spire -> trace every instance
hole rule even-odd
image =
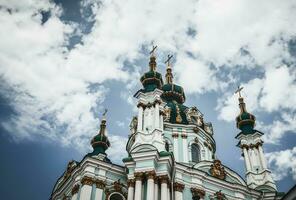
[[[166,75],[165,74],[166,79],[166,83],[168,84],[172,84],[173,78],[172,69],[170,63],[171,58],[172,60],[173,55],[168,55],[168,57],[166,61],[164,62],[167,64]]]
[[[101,122],[100,126],[99,135],[104,136],[105,136],[106,124],[106,114],[108,111],[109,110],[105,109],[104,113],[103,113]]]
[[[100,127],[100,131],[99,129],[98,134],[93,137],[91,141],[91,144],[93,148],[93,153],[92,151],[91,155],[97,155],[101,153],[103,154],[107,154],[104,152],[110,147],[110,143],[107,136],[106,135],[106,117],[107,109],[105,109],[105,110],[102,117]]]
[[[246,109],[246,108],[243,97],[241,96],[241,92],[243,88],[243,87],[238,86],[238,88],[235,92],[235,94],[238,94],[239,96],[238,101],[239,99],[239,106],[241,113],[247,112]]]
[[[152,46],[152,50],[150,52],[150,59],[149,63],[150,71],[156,71],[156,65],[157,67],[156,60],[155,51],[157,47],[158,46]]]

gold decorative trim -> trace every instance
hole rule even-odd
[[[177,182],[175,182],[173,187],[174,189],[174,191],[183,192],[185,185]]]
[[[148,171],[150,172],[146,172],[146,175],[147,179],[154,179],[156,175],[155,171]]]
[[[138,180],[142,181],[144,177],[144,173],[142,172],[138,172],[134,173],[134,174],[136,182]]]
[[[95,180],[96,188],[103,189],[105,188],[106,184],[104,181],[100,180],[96,179],[98,180]]]
[[[168,184],[169,183],[169,179],[167,175],[162,175],[158,177],[161,184],[164,183]]]
[[[133,179],[129,179],[127,182],[128,187],[135,187],[135,180]]]
[[[210,171],[211,175],[222,180],[224,180],[226,177],[226,172],[223,166],[222,165],[220,160],[214,160],[212,165],[211,166]]]
[[[186,134],[181,134],[181,136],[184,140],[185,139],[188,137]]]
[[[85,176],[85,177],[82,178],[81,183],[83,185],[90,185],[91,186],[94,182],[94,180],[90,177]]]
[[[205,191],[203,189],[197,188],[191,188],[191,190],[193,197],[197,197],[202,198],[205,196]]]

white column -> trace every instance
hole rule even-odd
[[[247,172],[251,171],[251,169],[249,157],[247,150],[244,146],[243,149],[243,151],[245,163]]]
[[[96,188],[95,199],[98,200],[102,200],[103,194],[103,189],[99,188]]]
[[[168,191],[167,186],[168,181],[167,177],[162,177],[160,181],[161,181],[161,200],[168,200],[168,196],[167,191]]]
[[[155,128],[160,128],[160,118],[159,114],[160,116],[159,109],[159,104],[160,103],[156,102],[155,107],[155,114],[154,112],[155,118]]]
[[[267,169],[267,166],[265,158],[262,147],[262,145],[259,145],[258,149],[259,151],[260,158],[263,169]]]
[[[174,188],[173,186],[174,190],[175,200],[183,200],[183,195],[184,185],[180,183],[176,183],[178,182],[174,183]]]
[[[176,161],[179,162],[179,158],[178,143],[178,133],[174,132],[173,133],[173,140],[174,152],[174,156]]]
[[[163,114],[161,114],[160,117],[160,129],[163,130]]]
[[[134,200],[134,190],[135,184],[134,180],[130,179],[132,180],[128,180],[128,200]]]
[[[151,199],[152,200],[153,200],[154,196],[154,183],[155,173],[153,172],[148,172],[147,181],[147,200]]]
[[[137,199],[141,200],[142,196],[142,180],[143,174],[141,173],[137,174],[135,174],[136,181],[135,186],[135,200],[139,200]]]
[[[143,129],[143,123],[142,125],[143,119],[143,107],[140,105],[138,109],[138,126],[137,127],[138,131],[142,131]]]
[[[159,179],[155,178],[154,183],[154,200],[158,200],[158,190],[159,188],[158,184],[158,180]]]
[[[168,185],[167,192],[167,199],[170,200],[171,200],[170,187]]]
[[[91,196],[92,187],[93,186],[89,185],[86,184],[82,186],[80,195],[80,199],[83,200],[90,200]]]
[[[76,193],[72,195],[71,200],[77,200],[77,195],[79,194]]]
[[[182,161],[187,163],[188,161],[188,152],[187,145],[188,147],[187,142],[187,135],[185,135],[182,137],[183,147],[183,158],[185,159]]]

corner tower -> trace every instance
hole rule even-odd
[[[262,146],[263,146],[263,142],[261,138],[263,133],[259,131],[254,129],[256,119],[254,115],[248,112],[247,112],[245,103],[243,98],[240,93],[243,88],[237,88],[239,89],[235,92],[239,94],[239,99],[238,97],[239,102],[240,114],[236,118],[236,122],[237,128],[242,131],[235,137],[240,141],[237,146],[241,148],[245,162],[246,170],[246,175],[247,185],[252,188],[257,190],[266,191],[276,191],[277,189],[275,184],[271,176],[271,172],[268,170]]]

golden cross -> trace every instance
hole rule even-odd
[[[150,50],[150,55],[154,55],[154,51],[156,50],[157,46],[158,45],[154,46],[153,44],[152,48],[153,47],[151,51]]]
[[[236,95],[238,92],[240,99],[241,97],[241,92],[243,88],[243,87],[238,86],[238,88],[235,92]]]
[[[169,67],[170,64],[170,60],[172,59],[173,55],[168,55],[168,57],[166,61],[165,62]]]

